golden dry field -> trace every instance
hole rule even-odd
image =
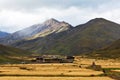
[[[0,79],[3,80],[115,80],[108,77],[1,77]]]
[[[101,65],[103,69],[104,68],[120,68],[120,64],[119,61],[109,60],[102,60],[86,59],[79,59],[78,57],[74,63],[54,63],[38,64],[6,64],[0,65],[0,80],[115,80],[115,79],[109,76],[105,76],[102,74],[104,74],[102,70],[101,71],[97,71],[92,69],[85,68],[91,65],[93,61],[94,61],[96,65]],[[120,70],[116,70],[114,71],[118,71]]]

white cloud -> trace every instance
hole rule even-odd
[[[61,9],[45,8],[40,8],[35,10],[35,12],[28,13],[28,12],[17,11],[11,10],[13,11],[9,10],[2,10],[0,13],[1,17],[0,15],[0,25],[3,26],[2,30],[7,29],[5,28],[9,28],[7,30],[11,32],[13,32],[17,30],[19,30],[32,25],[37,23],[41,23],[46,20],[50,18],[54,18],[60,20],[64,20],[69,22],[70,19],[72,25],[72,19],[73,21],[75,17],[74,15],[77,15],[75,14],[82,12],[78,10],[80,9],[78,9],[74,7],[71,7],[67,9]],[[74,20],[73,22],[74,25]],[[77,19],[77,16],[76,17]]]
[[[112,1],[107,3],[103,1],[105,0],[100,0],[101,5],[98,2],[96,6],[95,3],[91,6],[90,4],[86,3],[83,8],[83,4],[82,2],[82,6],[78,5],[76,1],[74,2],[75,1],[70,0],[71,2],[70,4],[66,4],[69,7],[64,8],[65,7],[61,7],[64,6],[66,5],[62,3],[65,2],[62,0],[58,7],[54,4],[54,6],[51,5],[54,3],[50,2],[52,3],[41,4],[44,3],[46,2],[43,0],[42,1],[41,3],[39,2],[33,2],[33,0],[16,0],[16,3],[15,0],[12,0],[13,3],[9,3],[10,0],[0,0],[0,30],[6,31],[8,32],[12,32],[25,28],[34,24],[41,23],[46,20],[50,18],[54,18],[59,20],[61,21],[65,20],[64,21],[68,22],[73,25],[75,26],[86,22],[87,21],[93,18],[100,17],[102,17],[115,22],[120,23],[120,17],[119,19],[120,13],[120,3],[115,0],[110,0]],[[83,1],[87,2],[87,0],[81,0],[81,2]],[[42,5],[43,6],[39,6],[39,3]],[[52,0],[56,3],[58,3],[54,0]],[[33,3],[33,7],[31,6],[32,4]],[[92,0],[92,2],[94,1],[96,0]],[[47,6],[46,6],[47,4],[49,5]],[[73,2],[73,4],[71,3]],[[36,7],[35,5],[36,3]],[[88,7],[85,7],[86,6]],[[90,6],[92,7],[89,7]]]

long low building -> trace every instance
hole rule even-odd
[[[51,55],[53,56],[36,56],[35,59],[31,60],[33,63],[73,63],[74,59],[74,57],[72,56],[63,56],[65,57],[61,56],[63,57],[59,56]]]

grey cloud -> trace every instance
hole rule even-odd
[[[85,7],[90,8],[95,8],[99,7],[99,5],[108,3],[112,1],[116,2],[114,1],[116,0],[109,0],[109,2],[105,0],[98,0],[100,1],[96,0],[0,0],[0,8],[3,9],[3,8],[7,9],[22,10],[32,10],[43,7],[47,7],[51,8],[49,7],[54,8],[67,8],[73,6],[87,8]]]

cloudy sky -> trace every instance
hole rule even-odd
[[[0,30],[4,31],[11,32],[11,33],[24,28],[30,26],[34,24],[41,23],[48,19],[53,18],[54,18],[61,21],[65,21],[73,25],[73,26],[84,23],[91,19],[98,17],[102,17],[112,21],[116,22],[120,24],[120,0],[0,0]]]

